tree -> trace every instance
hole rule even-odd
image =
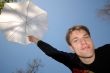
[[[38,73],[39,67],[43,66],[41,65],[41,61],[39,59],[39,61],[35,59],[31,62],[33,63],[29,63],[27,69],[25,70],[23,69],[19,69],[18,71],[15,72],[18,73]]]
[[[109,0],[105,6],[104,4],[104,7],[99,10],[98,15],[106,19],[110,19],[110,2]]]
[[[16,2],[24,1],[24,2],[29,0],[0,0],[0,15],[1,13],[1,12],[5,4],[5,3]]]
[[[38,61],[34,59],[32,63],[27,66],[29,66],[27,72],[28,73],[36,73],[41,65]]]
[[[0,15],[1,13],[1,12],[4,6],[4,2],[0,2]]]
[[[5,3],[13,2],[15,0],[0,0],[0,15]]]

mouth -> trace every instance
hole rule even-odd
[[[81,49],[82,50],[89,50],[91,48],[88,46],[86,46]]]

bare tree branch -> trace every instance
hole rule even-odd
[[[100,16],[106,19],[110,19],[110,2],[106,4],[103,8],[99,9],[98,14],[98,16]]]
[[[33,63],[29,63],[27,69],[26,70],[20,69],[15,72],[17,73],[38,73],[39,67],[43,66],[41,65],[41,61],[39,60],[34,59],[32,62]]]

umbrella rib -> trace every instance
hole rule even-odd
[[[38,37],[42,36],[42,33],[45,32],[41,29],[44,29],[43,23],[44,25],[46,22],[45,20],[47,19],[45,18],[47,15],[46,16],[45,12],[40,12],[42,13],[39,12],[38,14],[33,11],[35,10],[31,9],[32,7],[30,0],[26,3],[22,5],[25,5],[23,6],[20,4],[16,4],[20,6],[20,10],[18,7],[13,8],[12,5],[8,4],[6,4],[6,8],[4,8],[4,10],[5,12],[10,14],[11,15],[9,16],[14,16],[16,18],[14,22],[13,18],[14,19],[13,17],[11,18],[13,19],[9,21],[8,19],[6,22],[0,22],[0,24],[4,24],[3,28],[4,32],[7,32],[5,33],[8,40],[10,41],[19,42],[19,41],[25,43],[27,42],[27,39],[24,37],[28,37],[26,36],[32,34],[33,36],[36,32]],[[9,25],[5,24],[7,23],[11,24]],[[4,26],[7,26],[6,29]],[[24,10],[24,11],[21,10],[25,9]],[[42,15],[43,13],[44,13],[44,15]],[[20,23],[21,23],[22,24],[18,24]],[[17,19],[18,19],[19,19],[18,21]],[[20,22],[19,22],[19,20],[20,20]],[[24,23],[23,21],[24,19]],[[24,8],[21,8],[22,7]],[[34,13],[36,14],[33,14]]]
[[[0,22],[1,23],[5,23],[16,22],[14,21],[9,21],[5,22]]]
[[[16,31],[20,29],[18,28],[17,28],[14,32],[9,34],[8,37],[10,40],[14,38],[14,33],[18,32]],[[28,14],[29,4],[28,4],[26,13],[27,13],[26,19],[25,32],[26,33],[27,33],[26,28],[26,26],[30,26],[29,25],[27,21],[27,18]],[[16,13],[18,12],[16,11],[8,5],[9,8],[13,10],[11,11],[14,11]],[[9,21],[7,22],[3,22],[1,23],[6,23],[11,22]],[[19,17],[21,17],[20,14]]]
[[[28,12],[30,1],[29,2],[27,8],[26,15],[27,13],[26,19],[25,30],[26,35],[27,33],[27,29],[26,31],[27,27],[26,26],[28,26],[27,18],[28,14]]]
[[[34,18],[35,20],[37,16],[38,17],[44,13],[42,13],[34,17],[29,20],[28,20],[27,25],[28,27],[32,29],[32,27],[30,23],[29,25],[29,21],[31,22]]]
[[[17,12],[19,17],[20,17],[24,20],[26,20],[22,17],[24,16],[19,15],[21,13],[19,13],[11,7],[8,5],[7,5],[11,10],[12,8],[12,12],[13,10],[16,14]]]

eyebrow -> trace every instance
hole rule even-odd
[[[90,35],[88,33],[84,33],[83,36]]]
[[[89,34],[87,32],[83,34],[83,36],[87,36],[85,35],[89,36]],[[73,40],[69,41],[71,42],[76,39],[77,39],[79,38],[75,37],[71,39]]]
[[[79,39],[76,37],[75,38],[71,38],[73,39],[69,42],[71,42],[76,39]]]
[[[84,33],[83,36],[91,36],[87,33]]]

